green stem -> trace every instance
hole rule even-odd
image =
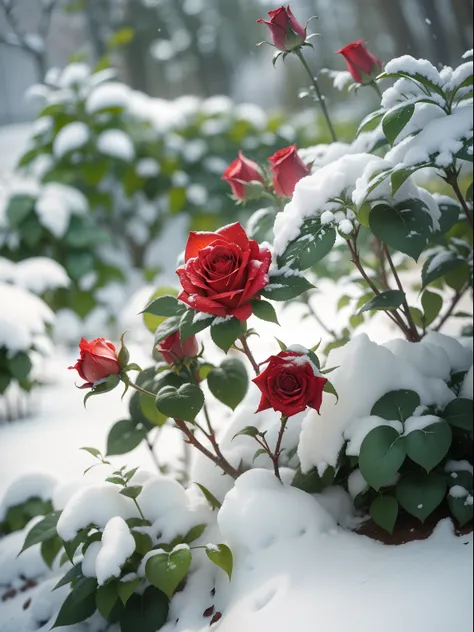
[[[272,457],[274,467],[274,471],[275,475],[281,482],[281,478],[279,468],[279,459],[281,452],[281,445],[286,425],[288,418],[282,414],[281,420],[281,424],[277,439],[277,442],[275,447],[275,451]]]
[[[372,81],[369,85],[375,90],[380,99],[382,99],[382,93],[376,81]]]
[[[296,48],[294,52],[300,60],[303,66],[311,81],[313,87],[316,93],[318,101],[320,105],[328,127],[331,137],[333,142],[337,142],[337,137],[328,113],[324,98],[320,90],[318,82],[316,78],[313,74],[300,48]]]
[[[156,394],[140,387],[136,384],[130,381],[128,382],[129,386],[139,392],[146,395],[151,397],[154,399],[156,398]]]
[[[473,227],[473,214],[468,205],[463,195],[459,186],[457,173],[452,170],[447,170],[445,179],[448,184],[452,187],[454,192],[460,203],[465,213],[467,219],[472,229]]]

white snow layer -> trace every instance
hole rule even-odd
[[[26,475],[15,480],[7,489],[0,503],[0,523],[4,520],[6,514],[9,508],[23,503],[32,498],[38,498],[44,501],[51,500],[53,489],[57,483],[56,479],[49,475],[40,473]]]
[[[131,91],[129,87],[124,84],[116,82],[109,82],[98,85],[89,95],[86,102],[86,111],[90,114],[109,108],[123,108],[128,105]]]
[[[65,156],[65,155],[82,147],[89,141],[90,135],[88,126],[82,122],[76,121],[63,127],[59,132],[54,140],[53,149],[54,156],[59,159]]]
[[[127,559],[134,553],[136,545],[133,537],[127,524],[119,515],[108,521],[103,532],[100,550],[98,552],[95,563],[95,567],[98,584],[103,585],[110,577],[119,577],[121,572],[121,568]]]
[[[70,280],[64,268],[58,263],[52,259],[44,257],[32,257],[16,263],[11,262],[3,258],[0,258],[0,281],[7,281],[39,295],[49,290],[54,290],[58,288],[69,286]]]
[[[59,183],[48,183],[42,187],[36,203],[35,209],[42,225],[49,230],[55,237],[60,238],[64,235],[68,227],[71,214],[75,214],[80,215],[86,213],[88,209],[88,202],[84,195],[78,190],[72,187]]]
[[[132,161],[135,155],[133,143],[129,135],[118,129],[111,129],[105,131],[100,134],[97,140],[97,147],[98,151],[111,157],[118,158],[126,162]]]
[[[405,354],[399,355],[385,347],[372,342],[363,334],[354,338],[343,347],[331,352],[328,361],[329,365],[338,367],[331,375],[331,381],[339,395],[338,404],[333,396],[325,394],[319,415],[314,411],[309,411],[303,421],[298,453],[303,471],[308,471],[315,465],[321,475],[329,465],[335,466],[339,452],[343,445],[345,433],[349,431],[349,438],[354,423],[357,428],[357,421],[368,417],[374,404],[387,392],[399,389],[408,389],[417,392],[423,405],[436,404],[443,406],[453,399],[454,395],[442,379],[433,376],[431,360],[436,354],[428,341],[418,345],[413,343],[413,350],[409,353],[412,358],[418,353],[417,362],[408,362]],[[363,439],[358,433],[356,445],[360,446]],[[367,433],[372,427],[372,423],[366,422]],[[438,337],[432,346],[440,346]],[[448,337],[437,334],[443,340]]]

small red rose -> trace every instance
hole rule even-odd
[[[337,54],[341,54],[344,58],[346,62],[348,70],[356,83],[371,83],[379,73],[382,68],[382,62],[368,50],[363,40],[359,40],[349,44],[337,51]]]
[[[300,47],[306,40],[306,30],[293,15],[289,5],[288,7],[281,6],[280,8],[267,12],[271,20],[267,21],[260,19],[256,22],[267,24],[270,30],[272,40],[275,47],[280,50],[286,52],[290,52],[296,48]]]
[[[195,310],[220,317],[234,316],[243,322],[252,314],[251,300],[257,297],[259,293],[269,282],[268,272],[271,261],[271,253],[267,248],[259,246],[256,241],[249,239],[245,231],[238,222],[224,227],[215,232],[191,232],[185,250],[185,264],[176,270],[183,289],[177,298]]]
[[[272,164],[273,185],[276,193],[282,197],[292,197],[296,185],[301,179],[309,174],[310,170],[303,162],[297,153],[296,145],[292,145],[278,151],[268,159]]]
[[[92,387],[94,383],[111,375],[120,374],[120,368],[115,347],[111,342],[103,338],[98,338],[89,342],[82,337],[79,345],[80,351],[80,356],[75,365],[67,368],[77,370],[80,377],[86,381],[81,388],[88,388]]]
[[[271,408],[287,417],[293,416],[309,407],[319,411],[322,401],[324,386],[327,381],[319,372],[306,354],[294,351],[282,351],[278,355],[269,357],[267,368],[257,377],[253,381],[262,393],[261,399],[256,413]]]
[[[238,157],[227,167],[221,179],[228,182],[235,197],[241,200],[247,199],[246,190],[248,183],[257,181],[263,184],[263,175],[257,163],[245,157],[241,151],[239,151]]]
[[[191,358],[197,355],[199,351],[199,347],[196,337],[192,336],[181,342],[179,332],[177,331],[161,341],[159,345],[156,347],[157,351],[161,353],[165,362],[171,365],[185,358]]]

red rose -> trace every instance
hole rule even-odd
[[[282,51],[289,52],[302,45],[306,39],[306,29],[296,19],[292,13],[290,7],[281,7],[267,13],[270,17],[270,21],[266,21],[262,19],[257,20],[258,23],[263,23],[267,24],[270,30],[273,43],[275,47]]]
[[[292,145],[278,151],[268,159],[272,164],[273,184],[275,191],[280,197],[292,197],[297,182],[310,173],[310,169],[306,166],[297,154],[296,145]]]
[[[252,381],[260,388],[262,395],[257,412],[272,408],[287,417],[291,416],[303,411],[308,407],[313,408],[319,412],[322,401],[323,390],[327,379],[321,376],[316,368],[307,355],[293,351],[282,351],[278,355],[269,357],[267,369]]]
[[[239,151],[238,158],[233,161],[226,169],[222,177],[223,180],[227,181],[230,185],[233,193],[235,197],[241,200],[246,199],[246,183],[249,183],[253,181],[263,182],[263,177],[260,169],[257,163],[245,157],[241,151]]]
[[[185,264],[177,269],[183,290],[177,298],[195,310],[221,317],[232,315],[242,321],[248,319],[252,313],[251,300],[269,283],[268,272],[271,261],[271,254],[269,250],[258,245],[256,241],[249,239],[239,222],[224,227],[215,232],[191,232],[185,250]]]
[[[82,337],[79,345],[80,351],[80,357],[74,366],[67,367],[70,369],[75,369],[86,382],[82,387],[91,387],[96,382],[111,375],[120,373],[120,368],[115,347],[111,342],[101,337],[89,342]]]
[[[178,361],[188,357],[193,357],[197,355],[199,351],[199,348],[197,340],[194,336],[189,337],[183,342],[181,342],[179,332],[177,331],[161,341],[159,345],[156,348],[162,355],[165,362],[170,365],[174,364]]]
[[[355,82],[362,83],[370,83],[380,71],[382,68],[382,64],[380,60],[367,50],[364,40],[359,40],[345,46],[345,47],[337,51],[337,54],[341,54],[345,59],[349,71]]]

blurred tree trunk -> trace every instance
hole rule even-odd
[[[413,36],[409,23],[406,19],[401,5],[400,0],[379,0],[380,13],[383,16],[387,32],[391,34],[395,40],[397,54],[410,54],[416,57],[419,53],[419,48],[416,41]]]
[[[452,7],[456,21],[457,29],[458,42],[460,42],[462,46],[462,53],[473,47],[473,4],[472,0],[452,0]]]
[[[429,20],[428,24],[430,29],[430,52],[431,54],[430,61],[435,64],[446,64],[450,62],[450,53],[446,37],[446,27],[438,8],[437,3],[433,0],[419,0],[422,16],[425,21]]]

